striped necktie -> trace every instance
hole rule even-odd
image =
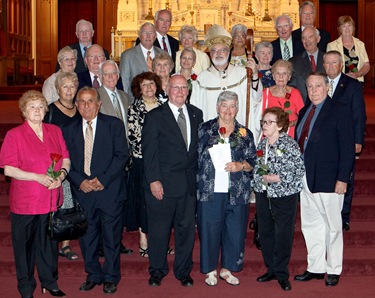
[[[179,108],[178,110],[179,114],[177,120],[178,125],[181,131],[184,141],[186,145],[187,148],[188,146],[187,133],[187,129],[186,120],[185,116],[183,112],[183,108]]]
[[[290,54],[289,47],[288,47],[286,42],[284,43],[283,56],[283,60],[288,60],[290,58]]]
[[[147,56],[146,63],[147,61],[147,66],[150,72],[152,72],[152,63],[153,59],[151,57],[151,51],[147,51]]]
[[[117,118],[121,119],[124,123],[124,119],[122,114],[121,109],[117,95],[114,91],[112,94],[113,98],[113,104],[115,112],[117,116]]]
[[[163,50],[167,52],[168,52],[168,49],[165,41],[165,37],[163,35],[162,40]]]

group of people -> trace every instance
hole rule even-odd
[[[181,52],[177,40],[168,34],[172,19],[169,9],[156,12],[154,23],[146,22],[140,28],[136,46],[123,52],[119,67],[100,45],[92,44],[93,28],[90,22],[81,19],[76,25],[78,43],[59,50],[57,72],[45,81],[42,92],[27,91],[18,102],[26,122],[6,134],[0,153],[0,166],[11,179],[10,204],[13,244],[17,271],[18,289],[22,297],[31,298],[35,289],[34,264],[38,269],[42,289],[54,296],[66,296],[57,285],[58,254],[74,261],[78,257],[66,240],[59,251],[57,241],[50,239],[47,233],[49,214],[58,208],[69,208],[76,202],[82,205],[88,220],[87,234],[79,239],[87,277],[79,289],[86,292],[103,283],[103,293],[114,294],[121,278],[120,253],[132,253],[122,243],[123,227],[130,231],[139,231],[139,255],[149,258],[149,286],[159,286],[169,271],[167,254],[175,254],[173,271],[182,286],[192,286],[193,251],[196,224],[200,243],[200,270],[205,276],[205,283],[210,286],[218,285],[218,277],[231,285],[238,285],[241,281],[231,273],[242,271],[251,192],[255,192],[257,217],[263,257],[267,272],[257,278],[258,283],[277,280],[283,290],[291,290],[288,266],[290,260],[299,198],[300,202],[302,231],[306,241],[308,266],[306,272],[293,278],[298,281],[324,278],[327,286],[337,286],[342,269],[343,249],[343,230],[350,230],[350,210],[353,188],[355,154],[362,150],[366,118],[362,84],[364,75],[369,71],[369,62],[363,43],[354,37],[354,22],[349,16],[339,17],[339,39],[329,43],[329,33],[314,27],[315,8],[312,2],[306,0],[300,6],[301,29],[294,30],[290,16],[282,15],[275,19],[275,28],[279,38],[273,42],[263,41],[256,45],[254,54],[249,56],[245,46],[247,28],[240,24],[233,26],[231,34],[217,24],[209,28],[204,40],[210,55],[195,48],[197,30],[192,26],[183,26],[179,34]],[[58,178],[46,174],[52,162]],[[173,228],[174,248],[169,246]],[[247,78],[246,67],[251,68],[252,76]],[[98,260],[101,255],[106,256],[103,264]]]

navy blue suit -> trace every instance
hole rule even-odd
[[[280,59],[284,59],[282,57],[282,51],[280,45],[280,38],[279,38],[275,40],[271,42],[271,43],[273,47],[273,57],[271,61],[271,65],[275,62]],[[299,40],[295,39],[292,35],[292,37],[293,57],[303,52],[304,50],[303,44],[302,44],[301,40]]]
[[[352,116],[354,128],[354,136],[355,144],[364,144],[366,120],[366,111],[364,98],[363,93],[363,87],[361,83],[354,79],[349,77],[342,73],[339,80],[332,97],[334,101],[340,102],[347,106],[350,110]],[[353,173],[351,181],[348,185],[347,192],[345,193],[343,209],[342,210],[342,216],[343,222],[350,223],[350,214],[354,190],[354,180],[355,168],[353,167]]]
[[[92,82],[90,74],[88,70],[82,72],[77,75],[78,77],[79,84],[78,89],[79,90],[85,86],[93,87],[92,84]],[[123,85],[121,77],[120,77],[116,85],[116,88],[123,91]]]
[[[329,32],[322,29],[316,28],[319,30],[321,39],[320,40],[319,44],[318,42],[318,47],[322,52],[326,52],[327,46],[330,41],[330,34]],[[292,31],[292,37],[296,39],[297,40],[302,41],[302,35],[301,37],[302,32],[301,28],[299,28],[297,29]]]
[[[128,148],[122,121],[114,117],[99,113],[97,117],[96,134],[95,132],[91,164],[91,176],[87,176],[84,172],[84,139],[82,125],[82,120],[77,121],[68,126],[64,127],[63,132],[70,155],[71,163],[71,169],[69,173],[69,178],[74,196],[84,209],[87,216],[89,225],[86,235],[80,238],[80,243],[85,265],[85,270],[88,274],[87,281],[98,283],[107,282],[118,284],[121,277],[120,266],[120,244],[122,228],[122,210],[126,195],[124,179],[125,175],[125,167],[128,157]],[[97,177],[105,189],[101,191],[93,191],[86,193],[80,190],[81,183],[86,179],[92,179]],[[103,268],[100,263],[98,247],[99,231],[102,231],[105,260]]]

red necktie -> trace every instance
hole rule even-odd
[[[311,63],[312,71],[315,72],[316,70],[316,63],[313,55],[310,55]]]
[[[163,49],[164,51],[168,52],[168,49],[165,41],[165,37],[162,37]]]
[[[310,127],[311,122],[315,112],[316,107],[314,104],[308,115],[303,126],[301,134],[299,139],[298,142],[299,145],[302,153],[304,152],[304,147],[306,138],[307,138]]]
[[[99,83],[97,79],[98,79],[98,75],[97,77],[95,74],[92,86],[93,88],[98,89],[100,87]]]

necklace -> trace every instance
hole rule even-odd
[[[155,98],[153,99],[148,99],[150,100],[146,99],[143,99],[144,103],[149,104],[153,104],[157,102],[157,99]]]
[[[62,106],[68,110],[72,110],[76,107],[75,106],[73,103],[71,108],[70,108],[66,106],[62,103],[60,99],[58,99],[58,101]]]

